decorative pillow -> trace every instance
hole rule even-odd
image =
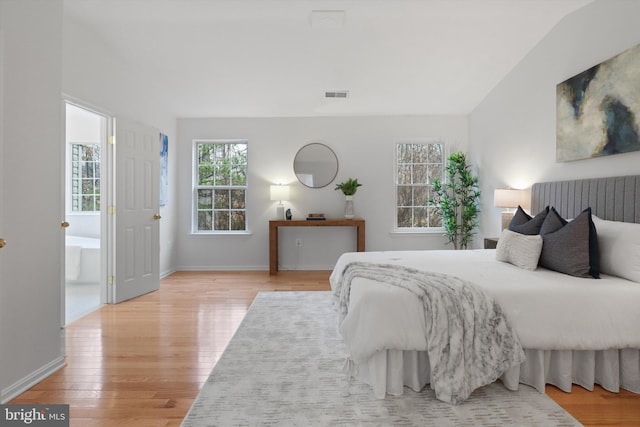
[[[603,273],[613,275],[637,282],[640,282],[640,224],[603,220],[593,215],[593,221],[596,227],[598,236],[598,243],[600,251],[600,271]]]
[[[525,212],[519,205],[509,225],[508,229],[521,234],[530,235],[535,235],[540,234],[540,228],[544,221],[549,211],[549,207],[548,206],[542,211],[532,217]]]
[[[537,268],[538,263],[543,245],[543,238],[539,235],[526,235],[518,233],[505,229],[497,243],[496,250],[496,260],[507,262],[521,268],[533,271]]]
[[[566,225],[569,221],[565,219],[556,211],[554,207],[550,207],[550,213],[548,214],[540,228],[540,234],[542,235],[554,232],[560,229]]]
[[[598,241],[595,226],[591,218],[591,208],[586,209],[569,223],[562,218],[553,206],[542,224],[540,232],[543,238],[543,246],[540,258],[540,265],[552,270],[579,277],[588,277],[599,278],[599,258]]]

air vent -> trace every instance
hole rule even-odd
[[[334,30],[343,28],[345,23],[345,10],[315,10],[310,12],[309,21],[310,26],[315,30]]]
[[[325,98],[347,98],[348,94],[348,91],[326,91],[325,94]]]

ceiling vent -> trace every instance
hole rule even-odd
[[[309,21],[311,28],[318,30],[330,30],[343,28],[345,21],[345,11],[341,10],[315,10],[310,12]]]
[[[348,91],[344,90],[342,91],[326,91],[325,94],[325,98],[339,98],[346,99],[348,96]]]

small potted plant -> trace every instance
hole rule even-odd
[[[341,190],[345,196],[353,196],[356,192],[358,187],[363,185],[357,182],[359,180],[350,178],[349,179],[338,184],[336,184],[335,190]]]
[[[335,190],[341,190],[345,196],[345,218],[350,219],[354,218],[353,196],[356,192],[358,187],[362,186],[357,179],[348,178],[347,180],[340,183],[336,185]]]

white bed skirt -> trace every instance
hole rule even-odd
[[[513,367],[500,378],[506,387],[511,390],[517,390],[519,383],[534,387],[541,393],[545,393],[545,384],[552,384],[566,392],[570,392],[573,383],[592,391],[595,383],[609,391],[618,392],[620,388],[636,393],[640,393],[640,349],[606,350],[599,351],[583,350],[538,350],[526,349],[526,361],[518,367]],[[356,375],[358,379],[371,385],[375,396],[381,399],[388,395],[402,395],[405,386],[415,391],[419,391],[430,382],[430,370],[428,356],[425,351],[384,350],[377,353],[365,363],[357,365]]]

